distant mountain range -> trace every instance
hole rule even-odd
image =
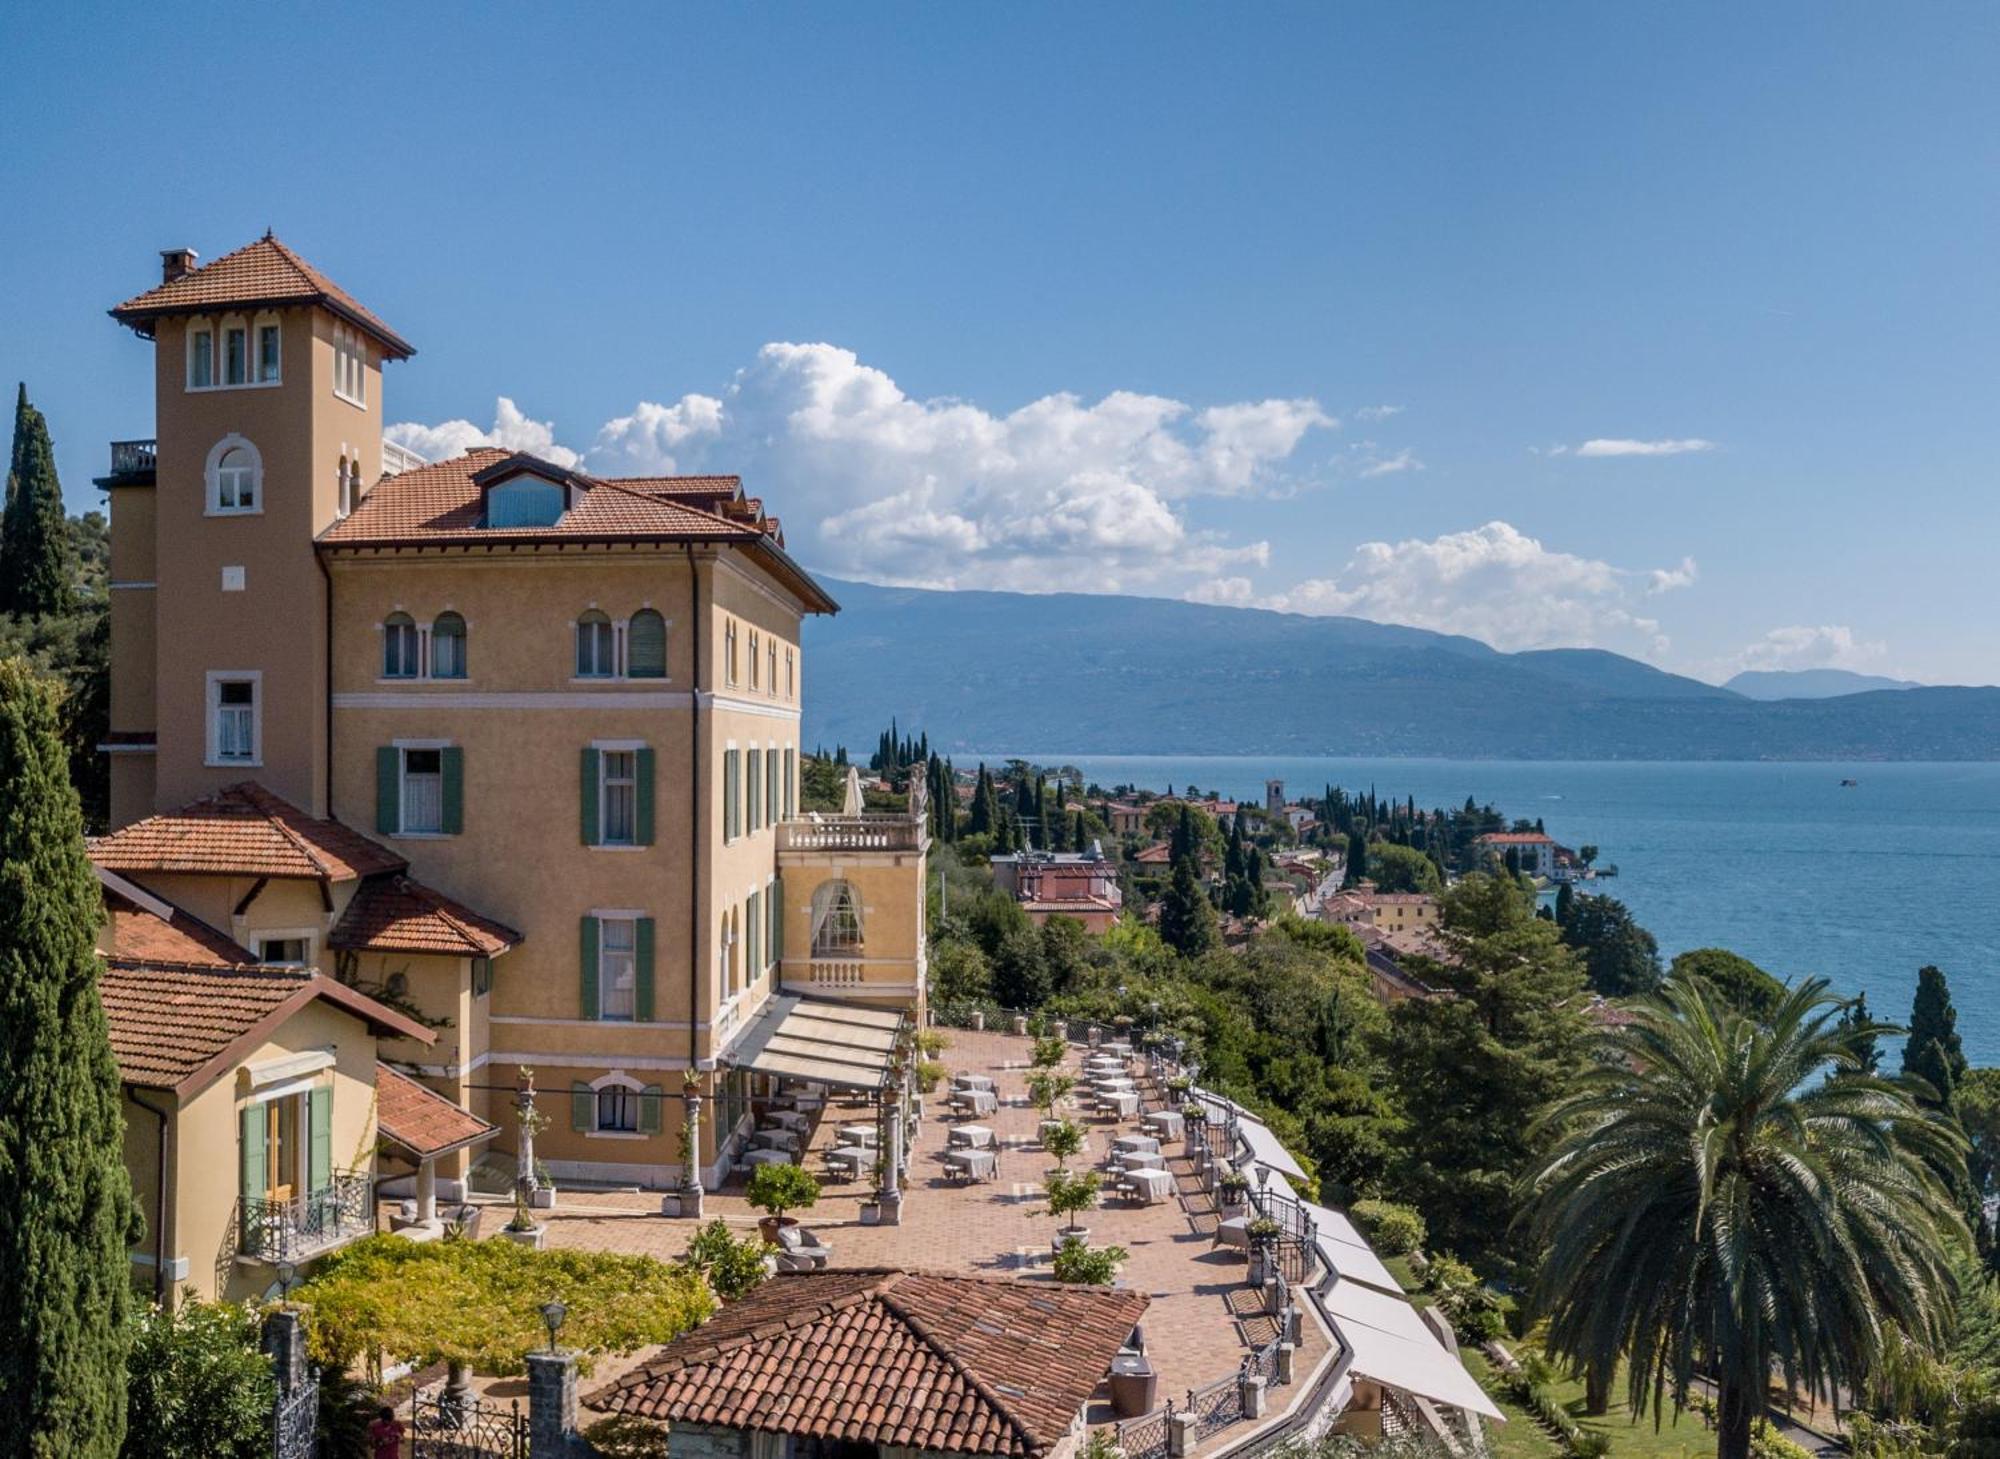
[[[1568,649],[1502,653],[1474,639],[1344,617],[1315,617],[1129,596],[922,591],[823,579],[844,610],[808,626],[805,743],[866,748],[893,717],[945,748],[1111,754],[1311,754],[1543,759],[2000,759],[2000,689],[1920,687],[1766,701],[1600,650]]]
[[[1838,669],[1742,671],[1727,681],[1724,687],[1754,700],[1812,699],[1827,698],[1878,690],[1904,690],[1924,687],[1916,682]]]

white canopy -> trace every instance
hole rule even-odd
[[[886,1085],[898,1034],[905,1017],[901,1012],[790,997],[772,998],[722,1061],[733,1067],[851,1089],[875,1092]]]
[[[1337,1280],[1322,1296],[1323,1305],[1352,1356],[1351,1372],[1389,1387],[1504,1422],[1503,1414],[1453,1353],[1446,1350],[1408,1301],[1349,1280]]]
[[[1340,1277],[1391,1293],[1400,1293],[1401,1286],[1347,1217],[1338,1211],[1308,1203],[1305,1207],[1315,1223],[1320,1254],[1325,1263]]]

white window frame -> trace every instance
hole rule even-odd
[[[452,834],[442,829],[444,821],[444,766],[441,752],[455,747],[456,742],[450,739],[397,739],[392,741],[392,748],[396,751],[397,803],[397,837],[423,840],[448,838]],[[439,830],[410,829],[408,811],[408,754],[413,751],[422,752],[439,751],[438,788]]]
[[[671,681],[671,648],[673,620],[659,610],[649,601],[643,601],[638,609],[630,617],[615,621],[615,631],[618,636],[620,678],[648,684],[664,684]],[[661,625],[662,649],[662,672],[658,675],[634,676],[631,672],[629,641],[632,618],[643,612],[653,613],[659,618]]]
[[[638,941],[637,928],[641,919],[648,914],[637,909],[594,909],[590,915],[597,921],[597,998],[598,1020],[604,1022],[636,1023]],[[614,923],[627,924],[631,930],[630,953],[632,964],[632,1010],[622,1015],[607,1014],[606,954],[608,950],[607,925]]]
[[[316,967],[321,929],[315,928],[279,927],[267,928],[243,929],[240,936],[254,940],[259,960],[262,961],[264,944],[271,941],[294,940],[301,942],[304,949],[303,962],[296,964],[273,964],[281,966],[296,966],[311,968]]]
[[[727,684],[733,687],[739,683],[738,644],[739,633],[736,619],[731,617],[726,620],[725,629],[725,667]]]
[[[400,683],[421,680],[426,677],[427,657],[422,624],[408,610],[398,606],[377,625],[379,650],[377,681],[381,683]],[[410,673],[389,674],[388,645],[391,630],[408,630],[411,636],[413,660]],[[410,620],[407,624],[392,624],[390,620],[399,615]]]
[[[205,677],[206,766],[220,768],[261,768],[262,675],[260,670],[209,670]],[[221,755],[221,715],[220,688],[224,683],[248,682],[251,686],[250,722],[251,726],[251,753],[249,758]]]
[[[358,473],[352,470],[349,456],[344,450],[337,462],[337,488],[336,515],[343,519],[351,515],[356,502],[355,479]]]
[[[212,446],[205,463],[205,516],[232,516],[261,515],[264,510],[264,494],[265,476],[260,452],[253,442],[239,433],[233,432],[225,435]],[[240,448],[250,456],[252,473],[251,488],[253,501],[250,506],[227,506],[222,503],[221,486],[221,463],[228,454]]]
[[[589,605],[572,619],[572,668],[571,683],[589,684],[618,681],[622,676],[622,620],[611,619],[594,605]],[[604,672],[587,674],[582,672],[581,646],[585,627],[584,617],[593,613],[600,615],[609,626],[609,662]],[[605,625],[593,622],[589,626],[594,630]]]
[[[252,332],[250,323],[242,314],[224,316],[217,331],[219,376],[218,383],[223,389],[241,389],[251,385],[255,375]],[[232,336],[240,334],[242,342],[242,374],[240,378],[230,378],[230,348]]]
[[[200,392],[216,389],[218,377],[217,332],[215,321],[211,318],[203,317],[190,322],[185,338],[185,391]],[[206,383],[196,383],[196,342],[198,338],[206,338],[208,345],[208,378]]]
[[[598,1112],[597,1096],[605,1090],[614,1088],[629,1092],[636,1100],[644,1097],[645,1085],[622,1070],[615,1070],[588,1083],[592,1098],[592,1127],[585,1132],[586,1138],[620,1139],[629,1140],[651,1138],[637,1127],[629,1131],[613,1128],[603,1128],[598,1123]],[[641,1108],[635,1104],[635,1112]]]
[[[609,849],[628,850],[641,848],[638,841],[639,783],[638,753],[646,748],[645,742],[634,740],[594,740],[591,747],[598,752],[598,846]],[[612,777],[609,758],[613,755],[630,755],[632,759],[632,773],[628,782],[631,793],[630,840],[613,841],[609,836]]]
[[[252,319],[250,328],[251,364],[251,383],[258,388],[270,388],[282,384],[284,351],[282,323],[275,313],[260,313]],[[277,345],[275,371],[269,378],[264,377],[263,342],[267,331],[275,337]]]
[[[767,691],[772,697],[778,697],[778,647],[775,635],[767,635],[766,649]]]
[[[436,658],[434,645],[439,636],[436,631],[437,621],[448,613],[458,617],[463,631],[456,635],[460,645],[460,655],[469,668],[469,647],[470,623],[463,613],[448,605],[434,613],[427,623],[419,622],[422,677],[427,680],[446,683],[463,683],[469,681],[469,674],[441,675],[436,670]],[[443,635],[448,639],[455,635]]]
[[[333,333],[334,358],[333,391],[335,397],[359,408],[366,409],[366,357],[365,346],[359,333],[345,326],[335,326]]]

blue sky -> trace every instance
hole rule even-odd
[[[388,416],[429,451],[492,437],[613,469],[736,469],[784,516],[793,549],[820,568],[887,581],[1142,592],[1357,614],[1473,633],[1506,647],[1591,642],[1714,678],[1738,668],[1838,665],[1940,681],[2000,680],[1991,575],[2000,299],[2000,16],[1984,5],[1715,5],[521,7],[41,7],[13,14],[0,86],[0,381],[24,378],[51,421],[72,505],[91,506],[107,440],[151,430],[150,356],[102,312],[156,277],[156,249],[186,243],[212,258],[272,227],[419,345],[387,381]]]

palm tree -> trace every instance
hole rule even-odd
[[[1891,1323],[1926,1345],[1938,1341],[1950,1310],[1949,1248],[1966,1234],[1944,1175],[1963,1163],[1963,1140],[1949,1124],[1927,1116],[1906,1086],[1863,1072],[1856,1051],[1867,1034],[1897,1030],[1840,1024],[1841,1004],[1817,978],[1790,990],[1764,1026],[1743,1016],[1699,980],[1672,981],[1623,1028],[1607,1031],[1576,1092],[1552,1106],[1541,1119],[1554,1146],[1527,1178],[1525,1218],[1545,1255],[1532,1298],[1549,1319],[1550,1353],[1606,1375],[1621,1355],[1628,1359],[1629,1400],[1635,1417],[1671,1398],[1678,1412],[1698,1371],[1718,1388],[1719,1459],[1745,1459],[1774,1374],[1814,1392],[1857,1391],[1878,1359]]]

